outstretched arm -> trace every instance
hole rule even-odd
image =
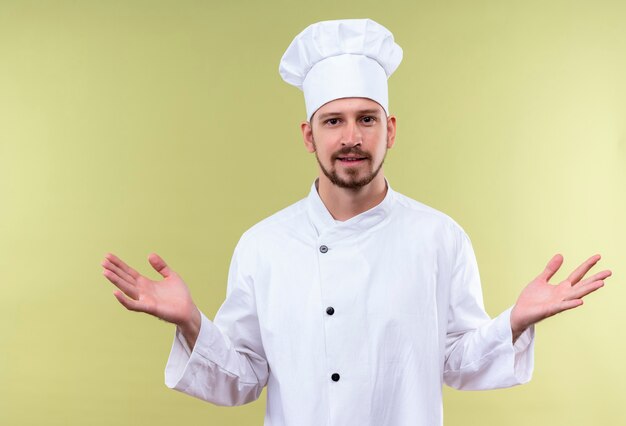
[[[194,347],[201,326],[201,315],[192,299],[188,288],[180,276],[169,268],[164,260],[156,254],[151,254],[148,259],[152,266],[164,279],[160,281],[153,281],[139,273],[113,254],[108,253],[102,263],[104,276],[120,290],[113,292],[118,301],[129,310],[146,313],[176,325],[183,335],[190,348]]]
[[[229,296],[212,322],[201,313],[193,302],[188,288],[179,275],[168,267],[164,260],[156,254],[151,254],[148,259],[150,264],[164,279],[157,281],[151,280],[139,273],[113,254],[107,254],[102,263],[104,276],[118,288],[114,293],[119,302],[129,310],[146,313],[176,325],[177,330],[165,371],[166,386],[219,405],[239,405],[258,399],[269,377],[269,369],[262,346],[254,302],[248,290],[247,277],[240,273],[235,255],[229,276]]]
[[[600,259],[600,255],[594,255],[584,262],[569,275],[567,279],[556,285],[550,284],[549,280],[559,269],[563,262],[563,257],[556,253],[548,263],[544,271],[540,274],[524,288],[511,312],[510,318],[513,342],[529,327],[544,319],[555,315],[566,310],[575,308],[583,304],[582,298],[602,287],[605,279],[612,275],[610,270],[605,270],[583,279],[587,273]]]

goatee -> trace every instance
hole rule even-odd
[[[359,172],[357,168],[347,168],[346,173],[351,179],[345,179],[339,176],[334,167],[330,170],[326,169],[318,157],[316,149],[315,155],[320,168],[326,177],[335,185],[341,188],[350,189],[359,189],[367,185],[377,176],[383,165],[386,157],[386,153],[379,165],[364,176],[358,178]],[[362,157],[367,161],[371,161],[371,157],[366,153],[357,147],[347,147],[349,148],[344,148],[331,156],[331,163],[333,164],[340,156],[350,154]]]

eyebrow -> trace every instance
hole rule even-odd
[[[356,111],[357,116],[358,115],[380,115],[380,111],[376,109],[363,109],[365,110],[360,110]],[[337,116],[341,116],[344,114],[340,112],[328,112],[318,116],[318,118],[321,122],[329,117]]]

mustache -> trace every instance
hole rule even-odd
[[[362,150],[357,146],[353,146],[355,147],[345,147],[340,150],[336,152],[332,155],[332,160],[336,160],[340,157],[347,155],[352,155],[368,159],[370,158],[369,154],[368,154]]]

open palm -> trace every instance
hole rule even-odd
[[[114,291],[115,297],[123,306],[132,311],[144,312],[169,322],[180,325],[188,322],[196,309],[187,286],[178,274],[171,270],[162,258],[156,254],[151,254],[148,259],[152,267],[165,278],[160,281],[153,281],[139,273],[113,254],[108,253],[101,264],[104,268],[103,275],[121,291]]]
[[[514,336],[518,335],[524,330],[537,322],[566,310],[574,308],[583,304],[582,298],[603,286],[604,280],[611,275],[611,271],[605,270],[583,279],[587,273],[600,259],[600,255],[595,255],[589,258],[571,273],[568,278],[557,285],[550,284],[549,280],[559,269],[563,262],[563,257],[557,253],[548,263],[544,271],[526,286],[520,295],[511,313],[511,324]]]

